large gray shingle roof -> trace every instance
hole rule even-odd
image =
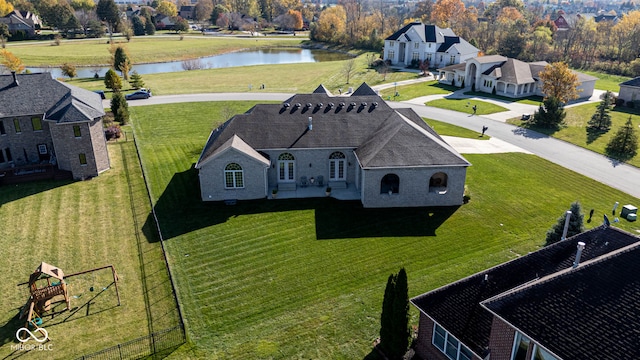
[[[17,86],[14,81],[13,75],[0,75],[0,117],[6,117],[45,114],[45,119],[60,122],[68,122],[91,121],[105,114],[100,96],[96,93],[63,83],[54,79],[47,73],[35,73],[33,74],[19,74],[15,75],[18,82]]]
[[[541,278],[569,269],[575,259],[576,246],[579,241],[587,243],[582,255],[583,262],[613,253],[632,244],[640,244],[640,237],[612,227],[601,226],[539,250],[411,299],[412,304],[437,322],[477,354],[484,358],[488,350],[493,315],[482,306],[481,302]],[[580,336],[602,336],[589,331],[593,328],[578,329],[581,323],[591,321],[586,317],[574,325],[562,319],[558,319],[553,321],[564,321],[563,328],[556,328],[559,342],[565,336],[571,339]],[[534,291],[529,293],[532,299],[539,295],[544,298],[549,309],[539,309],[539,311],[570,309],[576,304],[571,303],[571,296],[555,298],[552,293],[546,295]],[[630,281],[633,286],[633,298],[636,305],[640,300],[640,293],[637,286],[637,281],[631,278],[638,278],[636,269],[627,268],[628,263],[617,274]],[[564,359],[600,359],[610,348],[604,347],[597,353],[592,353],[585,356],[568,356]],[[593,316],[599,318],[598,323],[604,318],[607,311],[620,305],[604,302],[599,302],[602,314]],[[636,328],[635,332],[628,333],[638,341],[639,316],[629,317],[630,322],[628,326]],[[607,299],[609,290],[595,288],[591,298]],[[512,319],[514,326],[527,327],[526,322],[536,320],[531,318]],[[559,284],[567,289],[567,294],[571,293],[573,282],[561,280]],[[627,343],[623,346],[638,355],[638,346],[629,348]],[[548,336],[535,339],[548,341]],[[619,358],[638,358],[638,356],[625,357]],[[495,309],[501,315],[503,310]],[[576,290],[581,291],[582,287],[578,286]],[[504,309],[506,317],[507,304]],[[611,262],[614,266],[619,263]],[[529,335],[534,336],[533,330]],[[640,265],[636,257],[635,262]]]
[[[214,154],[218,148],[234,135],[238,136],[250,146],[258,151],[273,149],[342,148],[353,148],[365,167],[437,166],[442,165],[469,166],[468,162],[445,142],[418,116],[410,110],[397,111],[388,106],[368,85],[364,84],[350,96],[334,96],[321,92],[295,95],[281,104],[258,104],[244,114],[236,115],[213,131],[198,161],[200,164]],[[312,130],[308,130],[310,116],[312,120]]]

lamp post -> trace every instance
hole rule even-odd
[[[394,101],[398,95],[399,96],[398,92],[397,91],[397,82],[394,82]]]

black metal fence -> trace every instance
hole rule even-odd
[[[124,360],[131,360],[144,358],[165,350],[177,347],[186,342],[184,329],[182,325],[178,326],[150,334],[100,351],[77,358],[77,360],[86,360],[90,359],[109,360],[113,359]]]

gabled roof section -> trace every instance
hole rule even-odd
[[[460,38],[456,36],[444,36],[444,41],[439,47],[436,52],[445,52],[455,44],[461,43],[460,42]]]
[[[635,243],[625,248],[604,255],[591,261],[584,261],[575,269],[570,269],[556,275],[531,283],[524,287],[496,297],[484,303],[485,307],[505,321],[563,359],[640,359],[640,286],[640,243]]]
[[[362,83],[352,94],[351,96],[378,96],[378,95],[375,90],[372,89],[368,84],[364,83]]]
[[[237,135],[233,135],[232,137],[219,147],[212,152],[206,159],[199,159],[195,166],[196,169],[199,169],[205,163],[217,157],[231,149],[234,149],[259,162],[266,166],[270,166],[270,161],[263,156],[250,146]]]
[[[516,59],[509,58],[501,67],[502,77],[501,75],[500,80],[510,83],[517,84],[523,84],[536,82],[535,81],[532,76],[530,66],[526,63]]]
[[[312,92],[315,94],[320,94],[331,95],[331,92],[322,84],[321,84]]]
[[[412,26],[417,25],[422,23],[419,22],[415,22],[406,25],[385,39],[385,40],[389,40],[394,41],[392,40],[397,40],[409,30]]]
[[[638,87],[640,87],[640,76],[635,78],[634,78],[624,82],[619,85],[625,86]]]
[[[582,261],[585,262],[620,249],[640,241],[639,237],[612,227],[601,226],[505,263],[473,275],[461,280],[411,299],[412,304],[442,326],[477,354],[484,357],[489,341],[493,315],[481,306],[481,302],[530,282],[570,268],[575,258],[577,243],[581,241],[587,243],[582,255]],[[636,276],[638,273],[628,272],[629,276]],[[570,356],[565,359],[579,358]],[[587,358],[599,358],[592,356]]]
[[[412,109],[398,111],[392,108],[366,84],[362,84],[350,97],[330,96],[326,93],[297,94],[280,104],[259,104],[244,114],[236,115],[212,132],[198,161],[199,165],[217,153],[219,148],[230,145],[226,143],[234,136],[240,137],[248,146],[256,151],[296,149],[329,149],[333,148],[358,149],[363,156],[372,152],[370,165],[379,167],[388,166],[423,166],[430,165],[469,166],[468,162],[436,135]],[[389,138],[390,132],[381,132],[382,129],[393,130],[396,135]],[[309,130],[309,120],[313,128]]]
[[[457,71],[455,70],[461,71],[465,71],[466,67],[466,62],[462,62],[464,63],[454,64],[444,67],[436,69],[438,70],[449,71]]]
[[[382,125],[365,143],[356,150],[356,154],[363,168],[446,166],[456,165],[461,166],[469,166],[469,163],[443,140],[439,137],[433,136],[430,132],[400,114],[400,118],[390,116]]]
[[[90,91],[66,84],[51,78],[50,73],[37,73],[33,74],[16,74],[18,85],[14,83],[13,75],[0,75],[0,117],[32,115],[44,114],[44,118],[58,122],[74,122],[91,121],[104,115],[104,109],[99,95]]]
[[[508,58],[500,55],[487,55],[483,56],[480,56],[473,59],[479,63],[479,64],[496,63],[502,63],[506,62]]]

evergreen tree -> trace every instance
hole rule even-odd
[[[638,147],[638,136],[632,122],[631,114],[624,126],[620,128],[616,134],[606,146],[606,150],[607,154],[622,160],[630,159],[636,156]]]
[[[105,87],[114,91],[115,92],[119,92],[122,87],[122,81],[121,79],[113,69],[110,69],[106,72],[104,82],[105,83]]]
[[[145,27],[145,25],[139,16],[133,16],[131,20],[132,21],[133,31],[135,36],[142,36],[146,34]]]
[[[538,111],[534,114],[533,119],[533,123],[541,127],[554,129],[559,127],[563,122],[566,114],[560,100],[554,97],[548,97],[543,101],[543,105],[540,105]]]
[[[149,14],[146,18],[145,29],[146,34],[149,35],[154,35],[156,30],[153,19],[155,19],[150,15]]]
[[[110,36],[117,27],[120,21],[120,16],[118,8],[114,0],[99,0],[96,9],[96,13],[100,21],[105,21],[109,26],[109,30]]]
[[[144,87],[144,82],[142,79],[141,75],[138,74],[137,71],[133,71],[133,72],[130,77],[129,82],[131,86],[135,89],[138,89]]]
[[[397,275],[391,274],[388,279],[384,297],[381,318],[380,341],[380,346],[382,350],[388,358],[393,360],[402,359],[409,345],[410,334],[409,329],[409,317],[408,313],[409,309],[408,287],[406,271],[403,267]]]
[[[115,49],[113,60],[113,65],[114,69],[120,71],[125,80],[129,79],[128,78],[128,73],[131,67],[131,63],[126,51],[123,47],[119,46]]]
[[[582,212],[580,203],[577,201],[572,203],[570,209],[571,213],[571,217],[569,221],[569,225],[566,237],[568,238],[584,231],[584,215]],[[549,229],[546,235],[546,242],[545,247],[561,240],[567,215],[566,211],[557,221],[550,230]]]
[[[390,353],[389,349],[388,349],[393,338],[393,303],[395,292],[396,275],[390,273],[387,283],[383,300],[381,317],[380,340],[380,344],[381,348],[384,353]]]
[[[114,120],[118,122],[122,125],[127,125],[129,118],[128,105],[124,96],[121,92],[118,91],[113,94],[111,101],[111,110],[114,115]]]
[[[588,123],[588,128],[595,130],[601,131],[605,131],[609,129],[611,125],[611,116],[609,113],[611,109],[612,105],[612,93],[609,91],[607,91],[604,96],[601,102],[598,106],[596,111],[591,118]]]
[[[396,278],[393,303],[393,325],[394,329],[392,346],[388,354],[391,359],[402,359],[409,345],[410,334],[409,329],[409,307],[408,288],[407,275],[405,269],[401,268]]]

